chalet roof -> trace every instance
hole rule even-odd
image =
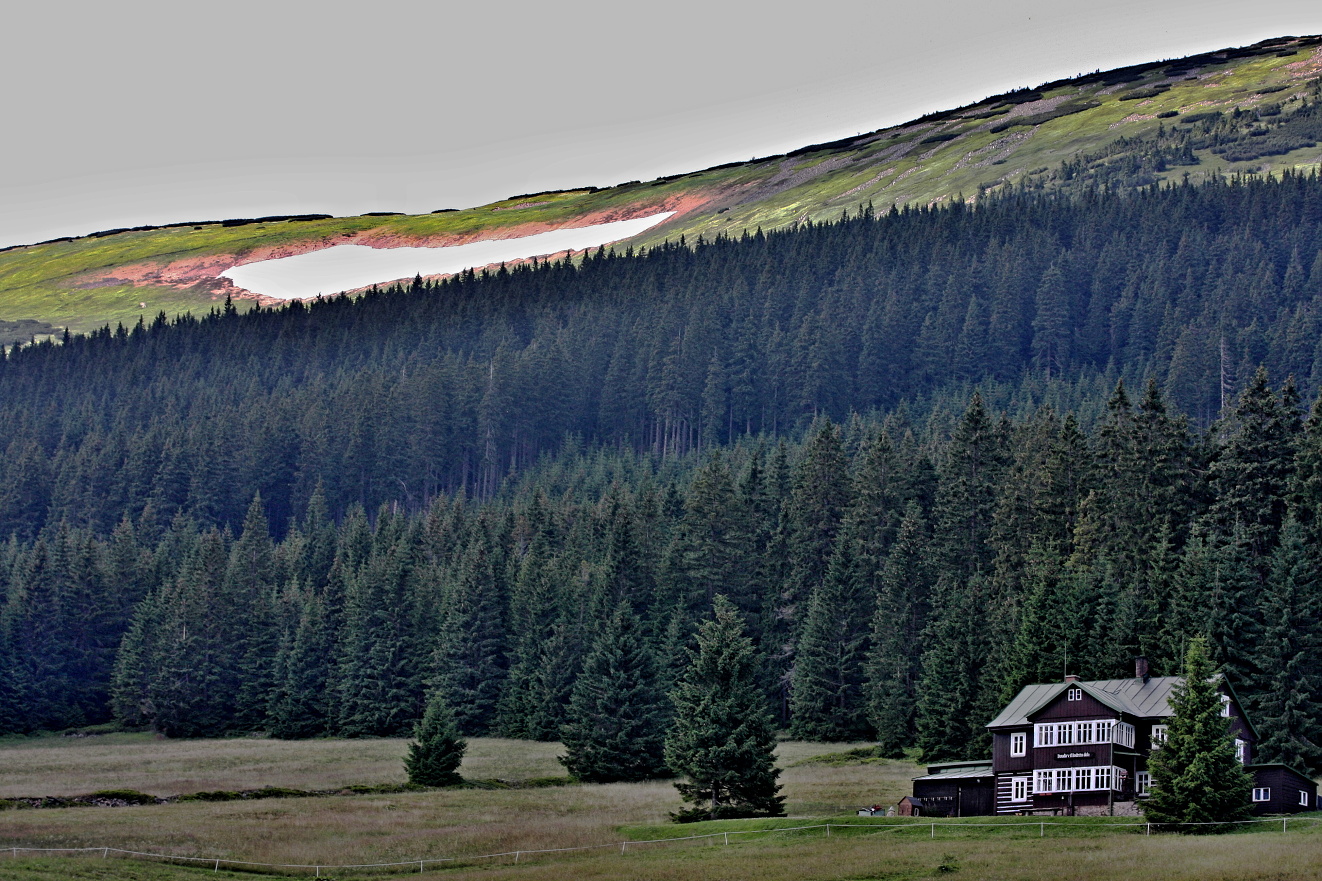
[[[1092,681],[1078,681],[1036,684],[1025,686],[1007,706],[985,727],[994,728],[1029,724],[1031,717],[1051,703],[1068,688],[1077,687],[1106,706],[1119,712],[1142,718],[1162,718],[1172,715],[1169,699],[1173,688],[1182,681],[1182,677],[1166,677],[1134,678]]]

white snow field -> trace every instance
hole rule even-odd
[[[600,246],[635,236],[672,216],[675,212],[664,212],[644,217],[571,229],[562,229],[519,238],[484,241],[464,245],[432,248],[416,247],[380,249],[357,245],[340,245],[300,255],[232,267],[219,274],[249,292],[281,299],[304,299],[406,278],[451,273],[490,264]]]

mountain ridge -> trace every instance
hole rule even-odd
[[[1066,189],[1090,186],[1132,188],[1179,179],[1317,169],[1322,162],[1322,36],[1276,38],[1247,46],[1096,72],[999,95],[883,129],[773,155],[643,181],[523,194],[473,208],[410,216],[381,212],[339,219],[322,214],[251,218],[104,231],[0,251],[0,337],[8,325],[29,321],[0,344],[28,338],[34,321],[54,333],[136,322],[139,317],[208,310],[229,296],[242,308],[268,301],[217,277],[228,267],[343,244],[438,246],[522,235],[674,209],[673,219],[621,244],[643,249],[671,239],[733,235],[829,219],[869,203],[880,209],[974,199],[1005,188]]]

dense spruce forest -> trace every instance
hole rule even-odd
[[[1172,674],[1188,637],[1205,634],[1265,734],[1259,757],[1322,769],[1322,584],[1322,404],[1306,412],[1322,383],[1322,180],[1291,175],[1116,192],[1014,193],[924,210],[858,211],[833,223],[625,254],[605,252],[304,304],[141,324],[12,350],[0,364],[0,531],[0,733],[60,729],[111,721],[183,737],[266,730],[279,737],[400,735],[411,731],[432,691],[447,695],[462,733],[556,740],[573,722],[571,697],[606,621],[630,608],[662,694],[680,677],[695,630],[720,594],[734,602],[762,653],[763,685],[780,721],[796,738],[876,740],[888,755],[917,746],[928,760],[981,756],[985,722],[1027,681],[1130,676],[1135,654]]]

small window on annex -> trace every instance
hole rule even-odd
[[[1306,807],[1309,806],[1309,795],[1307,791],[1300,790],[1299,793],[1299,804]]]
[[[1265,802],[1270,801],[1271,796],[1269,787],[1253,788],[1253,802]]]

